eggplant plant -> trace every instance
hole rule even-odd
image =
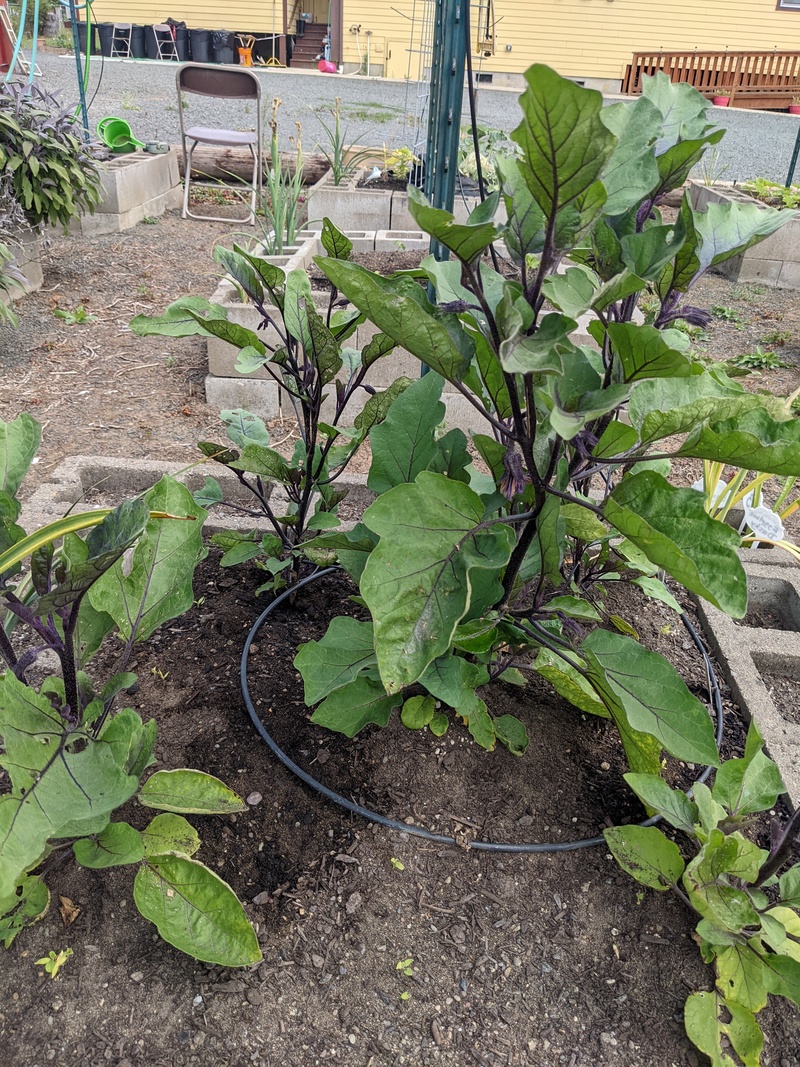
[[[322,257],[316,262],[336,287],[391,340],[416,355],[430,371],[398,397],[383,424],[369,433],[373,458],[368,484],[378,495],[354,531],[323,534],[307,550],[320,562],[336,557],[357,582],[371,621],[335,618],[323,639],[302,646],[296,658],[314,721],[351,736],[367,724],[385,725],[396,707],[406,725],[444,732],[451,708],[478,743],[491,751],[499,741],[518,754],[529,744],[525,726],[511,716],[491,717],[482,687],[497,678],[521,684],[536,671],[582,711],[614,720],[632,771],[659,775],[664,750],[683,761],[718,765],[711,717],[667,660],[639,644],[631,620],[619,619],[607,605],[608,586],[625,581],[678,609],[664,575],[737,618],[746,613],[747,591],[737,532],[706,514],[702,493],[670,484],[665,475],[671,457],[694,457],[787,476],[800,474],[800,428],[784,400],[747,392],[721,369],[696,362],[675,322],[706,323],[709,315],[691,303],[691,287],[704,272],[777,230],[792,214],[739,203],[696,212],[685,198],[674,222],[666,223],[658,206],[724,133],[708,122],[706,100],[690,87],[659,76],[645,80],[640,100],[603,107],[601,95],[536,64],[527,73],[520,123],[512,134],[521,155],[501,162],[507,224],[495,224],[500,192],[491,195],[462,225],[410,189],[409,206],[419,226],[455,258],[428,258],[417,273],[383,278],[349,261]],[[458,429],[438,439],[444,379],[463,396],[486,426],[470,440]],[[643,293],[658,301],[652,325],[636,322],[636,303]],[[502,242],[515,271],[492,268],[485,253]]]
[[[767,1004],[769,994],[782,996],[800,1007],[800,863],[795,862],[800,814],[797,810],[785,826],[774,820],[770,850],[762,849],[741,833],[758,813],[770,810],[785,789],[778,767],[765,755],[756,726],[751,724],[743,758],[727,760],[717,772],[712,789],[698,782],[690,796],[669,787],[660,777],[630,773],[624,777],[641,801],[687,839],[693,854],[687,862],[675,842],[656,826],[619,826],[604,831],[606,842],[621,867],[640,883],[658,891],[672,890],[700,916],[694,936],[705,962],[715,967],[715,989],[691,993],[686,1002],[684,1016],[687,1035],[716,1067],[732,1067],[731,1049],[745,1067],[759,1067],[764,1038],[755,1017]]]
[[[305,560],[305,547],[319,532],[340,526],[336,511],[347,492],[336,484],[373,427],[384,419],[394,400],[412,381],[400,377],[384,390],[377,390],[365,380],[371,366],[391,353],[396,345],[385,333],[374,336],[359,349],[348,344],[365,318],[332,290],[325,309],[317,310],[306,271],[298,269],[285,273],[281,268],[235,245],[232,251],[218,245],[213,255],[261,317],[257,332],[228,320],[226,307],[196,297],[180,298],[158,316],[138,316],[131,321],[131,329],[140,335],[211,336],[220,338],[240,350],[236,369],[244,374],[263,368],[281,387],[296,416],[300,436],[292,456],[286,459],[270,446],[270,433],[262,420],[244,409],[222,411],[228,442],[200,442],[199,447],[206,458],[229,468],[252,497],[253,507],[225,500],[218,480],[208,477],[195,499],[205,507],[222,506],[266,520],[271,528],[267,535],[232,531],[213,535],[212,542],[224,548],[223,567],[255,560],[266,576],[258,592],[275,591],[296,581]],[[349,260],[353,244],[325,219],[320,239],[328,257]],[[358,393],[367,398],[351,427],[346,422],[347,407]],[[282,486],[283,494],[270,497],[274,484]]]
[[[156,721],[144,722],[131,707],[114,710],[118,697],[135,686],[136,676],[126,669],[136,643],[146,640],[159,625],[182,614],[193,604],[192,577],[196,565],[206,554],[201,535],[206,514],[176,480],[166,477],[146,493],[119,506],[68,516],[27,535],[17,522],[21,510],[16,492],[40,444],[40,425],[26,413],[11,422],[0,422],[0,662],[0,780],[0,940],[7,948],[20,931],[43,916],[50,904],[46,878],[50,858],[70,847],[78,864],[95,869],[134,865],[133,900],[142,915],[155,924],[164,939],[198,959],[227,966],[244,966],[261,959],[257,939],[232,888],[193,856],[201,842],[185,814],[224,814],[244,810],[242,799],[219,780],[197,769],[159,770],[142,780],[153,761]],[[85,668],[105,637],[115,634],[119,651],[116,670],[105,680],[95,680]],[[142,831],[113,815],[134,796],[142,806],[160,811]],[[34,676],[54,656],[60,668],[36,684]]]

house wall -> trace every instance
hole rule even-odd
[[[496,55],[475,61],[477,71],[496,74],[521,75],[532,62],[545,62],[570,77],[609,80],[621,79],[632,52],[650,49],[747,50],[800,49],[800,10],[776,10],[776,0],[546,0],[495,0],[496,26]],[[419,56],[409,51],[414,30],[417,40],[424,12],[432,7],[431,0],[343,0],[343,57],[346,71],[366,64],[368,45],[371,73],[416,80],[419,73]],[[234,0],[222,10],[214,0],[125,0],[96,0],[92,7],[97,21],[159,22],[168,14],[192,27],[271,32],[273,6],[276,28],[280,28],[283,0]],[[327,9],[327,0],[308,0],[300,6],[322,20]],[[478,14],[478,3],[472,0],[473,22]],[[360,27],[358,35],[348,32],[352,24]],[[473,25],[472,46],[475,52],[475,29]]]
[[[800,49],[800,10],[777,10],[775,0],[574,0],[495,0],[496,30],[495,57],[475,61],[476,70],[489,73],[522,74],[534,61],[547,63],[568,77],[620,80],[633,52],[650,49],[747,50]],[[359,60],[355,35],[348,33],[350,24],[361,24],[358,42],[365,59],[366,30],[372,30],[371,59],[380,64],[385,53],[389,76],[404,78],[409,72],[409,47],[414,13],[418,33],[427,0],[394,0],[381,5],[373,0],[344,0],[344,60],[350,70]],[[419,57],[412,54],[410,76],[416,81]],[[476,22],[478,3],[472,0],[472,22]],[[471,37],[474,56],[476,28],[473,24]]]

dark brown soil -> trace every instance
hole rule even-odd
[[[796,723],[800,723],[800,680],[790,676],[762,672],[762,678],[768,690],[778,712],[787,720]]]
[[[199,570],[192,612],[160,631],[138,654],[137,711],[158,721],[157,756],[163,768],[194,764],[219,775],[254,802],[242,816],[195,820],[205,842],[200,856],[236,888],[257,926],[265,961],[252,971],[226,971],[196,963],[163,943],[133,908],[131,871],[94,872],[60,861],[47,875],[55,903],[46,919],[16,939],[0,972],[0,1066],[97,1065],[164,1067],[344,1063],[357,1067],[403,1064],[666,1067],[702,1062],[684,1035],[681,1014],[687,993],[712,983],[691,938],[693,918],[673,895],[644,892],[617,869],[604,847],[532,856],[477,852],[471,839],[564,842],[639,815],[620,783],[621,757],[613,734],[541,689],[502,688],[503,709],[526,717],[532,746],[521,760],[502,750],[487,755],[457,726],[441,740],[397,728],[366,732],[350,743],[309,724],[293,659],[297,641],[319,635],[328,615],[342,609],[347,590],[339,584],[312,586],[257,636],[249,674],[251,692],[265,723],[298,763],[338,790],[389,815],[457,838],[456,847],[433,843],[350,816],[306,788],[271,756],[245,713],[238,682],[239,657],[246,634],[265,605],[253,595],[260,578],[246,567],[224,572],[211,557]],[[53,237],[44,292],[24,301],[20,333],[0,332],[2,417],[28,409],[46,424],[36,483],[70,453],[166,457],[180,466],[194,458],[196,440],[215,434],[218,417],[203,401],[204,354],[199,340],[136,339],[125,326],[138,311],[157,311],[186,291],[205,296],[215,287],[210,245],[230,231],[226,224],[190,223],[170,215],[125,234],[90,240]],[[751,290],[709,277],[692,301],[742,307],[750,320],[742,331],[715,319],[706,350],[719,359],[751,347],[776,321],[791,334],[781,354],[800,362],[800,312],[795,293]],[[663,605],[626,604],[624,608],[643,640],[668,654],[696,693],[703,692],[705,669],[676,616]],[[762,1013],[769,1067],[800,1067],[798,1012],[782,1003]],[[76,953],[53,982],[32,961],[67,946]],[[67,327],[51,315],[54,308],[80,305],[98,317],[88,325]],[[787,393],[799,383],[797,369],[765,373],[758,385]],[[745,731],[726,698],[729,755],[740,751]],[[66,929],[57,909],[59,895],[73,901],[81,913]],[[144,813],[133,804],[123,815],[140,825]],[[413,976],[402,976],[396,963],[411,957]],[[689,775],[689,768],[673,767],[673,781]]]

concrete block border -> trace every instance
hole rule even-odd
[[[719,264],[715,269],[731,280],[743,282],[757,282],[768,286],[782,288],[800,288],[800,219],[796,219],[752,248]],[[690,201],[695,210],[704,210],[711,203],[761,203],[731,183],[719,182],[709,186],[693,180],[690,184]]]
[[[747,550],[741,553],[748,579],[751,602],[756,608],[768,604],[789,630],[757,629],[738,624],[704,601],[694,597],[704,629],[735,699],[745,716],[756,721],[765,740],[767,751],[780,768],[792,807],[800,804],[800,708],[796,709],[794,721],[779,713],[762,675],[778,674],[800,682],[800,569],[781,553]],[[23,505],[20,523],[30,532],[62,516],[72,508],[94,490],[114,501],[145,490],[166,474],[175,474],[181,467],[180,461],[173,462],[76,455],[62,462],[54,471],[49,482],[39,487]],[[218,479],[227,498],[241,503],[249,500],[233,474],[218,464],[204,463],[175,475],[193,490],[199,488],[208,474]],[[225,529],[269,529],[265,521],[219,509],[213,512],[205,528],[210,532]],[[341,479],[341,487],[349,490],[348,501],[356,515],[375,498],[366,486],[367,475],[347,472]],[[280,507],[281,487],[273,487],[271,499]],[[101,505],[86,504],[85,510]]]
[[[705,632],[735,701],[747,718],[755,720],[764,738],[766,750],[779,767],[793,808],[800,805],[800,705],[795,710],[793,719],[779,712],[764,677],[777,676],[800,680],[800,569],[784,553],[750,550],[742,553],[747,580],[751,610],[768,606],[787,629],[755,628],[736,622],[704,600],[693,596]],[[777,558],[763,563],[764,555]]]

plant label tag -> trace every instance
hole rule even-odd
[[[745,513],[746,523],[756,536],[775,541],[784,539],[784,528],[779,515],[762,504],[756,508],[748,508]]]
[[[714,508],[718,507],[729,487],[727,482],[720,480],[715,485],[710,495],[710,506]],[[691,488],[706,495],[706,486],[704,478],[701,478],[694,482]]]

